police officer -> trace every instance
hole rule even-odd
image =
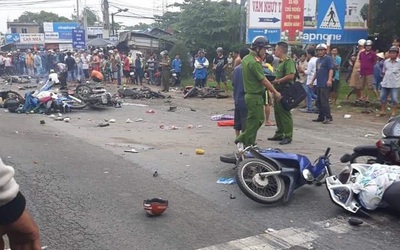
[[[296,73],[295,64],[293,60],[287,55],[288,51],[288,44],[284,42],[280,42],[276,45],[275,52],[275,56],[279,58],[280,60],[279,64],[276,70],[276,79],[272,82],[274,86],[279,92],[283,92],[285,88],[292,84]],[[279,100],[275,100],[274,105],[274,111],[277,128],[274,136],[267,139],[274,141],[280,141],[279,145],[285,145],[291,143],[293,134],[293,121],[292,117],[291,112],[284,108]]]
[[[170,68],[171,63],[170,59],[168,55],[168,51],[166,50],[165,50],[160,53],[162,57],[160,63],[159,63],[162,69],[162,84],[163,88],[162,92],[169,92]]]
[[[235,141],[239,152],[241,152],[245,146],[255,145],[256,137],[258,129],[260,128],[264,121],[264,105],[263,96],[265,93],[265,87],[272,92],[277,100],[280,100],[281,96],[280,94],[266,78],[263,71],[262,62],[266,55],[266,50],[270,47],[268,39],[263,36],[258,36],[253,39],[250,49],[250,53],[242,59],[242,68],[243,80],[245,95],[245,101],[248,113],[246,123],[246,127],[243,133],[238,136]]]

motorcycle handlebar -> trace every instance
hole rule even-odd
[[[328,157],[329,154],[331,149],[332,148],[328,147],[325,152],[324,156],[327,157]]]

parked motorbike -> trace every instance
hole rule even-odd
[[[331,199],[333,203],[353,214],[358,214],[366,216],[369,216],[369,210],[373,210],[379,207],[385,207],[394,210],[400,215],[400,200],[398,199],[400,192],[399,170],[400,167],[396,166],[361,164],[354,163],[348,166],[337,175],[333,175],[326,178],[326,185]],[[378,178],[379,174],[383,176],[376,181],[373,179]],[[365,189],[362,185],[368,186]],[[387,168],[391,170],[385,170],[384,168]],[[356,190],[363,190],[360,192]],[[386,173],[391,173],[387,175]]]
[[[10,90],[1,90],[0,93],[0,107],[7,108],[11,108],[14,112],[20,105],[24,104],[25,100],[23,96],[22,96],[17,92]]]
[[[369,164],[378,163],[393,165],[400,165],[399,149],[400,129],[400,115],[389,120],[387,124],[383,128],[381,132],[383,137],[377,141],[375,145],[364,145],[355,147],[351,155],[347,154],[341,157],[341,162],[346,163],[346,162],[355,163],[365,163]]]
[[[233,156],[227,155],[219,157],[221,161],[227,163],[232,163],[236,164],[236,180],[239,187],[247,197],[255,201],[264,204],[268,204],[275,203],[283,199],[283,202],[288,202],[294,191],[302,186],[306,184],[320,184],[323,179],[326,175],[331,176],[330,162],[329,157],[330,148],[327,148],[326,153],[318,158],[313,165],[309,159],[303,155],[283,152],[278,149],[259,149],[253,146],[248,146],[244,151]]]
[[[112,96],[106,89],[101,86],[90,86],[87,84],[81,84],[76,87],[75,91],[75,95],[88,105],[90,107],[95,108],[114,107],[120,105],[121,103],[116,96]]]

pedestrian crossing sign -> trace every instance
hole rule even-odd
[[[326,12],[325,16],[323,18],[319,28],[322,29],[327,29],[340,30],[343,28],[342,27],[335,3],[336,2],[332,1],[329,7]]]

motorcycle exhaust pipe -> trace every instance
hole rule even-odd
[[[276,175],[280,175],[282,172],[280,169],[279,171],[275,171],[267,172],[259,173],[259,176],[264,178],[265,177]]]

